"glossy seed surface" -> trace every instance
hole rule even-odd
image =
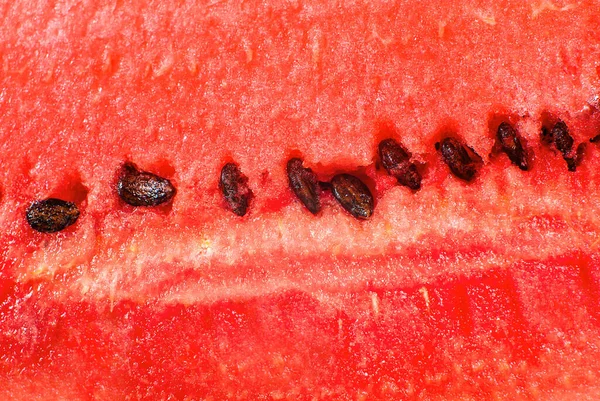
[[[475,151],[455,138],[447,137],[440,142],[436,143],[435,148],[441,153],[442,159],[448,166],[453,174],[459,178],[469,182],[475,177],[482,159]]]
[[[171,200],[176,193],[176,189],[169,180],[149,172],[139,170],[133,163],[128,162],[123,165],[120,173],[117,185],[117,192],[122,200],[132,206],[157,206]]]
[[[340,174],[333,177],[331,181],[332,193],[341,206],[353,216],[359,219],[368,219],[373,214],[374,208],[374,199],[368,187],[358,178],[349,174]]]
[[[33,202],[26,211],[26,218],[28,223],[34,230],[45,233],[52,233],[60,231],[75,223],[79,217],[80,213],[77,207],[74,203],[54,198],[47,199]]]
[[[298,198],[311,213],[316,214],[320,211],[321,207],[319,196],[320,192],[319,182],[315,173],[310,168],[304,168],[302,160],[298,158],[293,158],[288,161],[286,168],[290,187]]]
[[[247,213],[250,201],[252,197],[252,192],[248,186],[248,179],[240,170],[238,166],[234,163],[228,163],[222,168],[221,172],[219,185],[225,200],[230,209],[238,216],[243,216]]]
[[[498,128],[496,137],[501,149],[509,158],[514,165],[518,166],[521,170],[526,171],[528,170],[528,159],[520,137],[514,127],[512,127],[508,122],[502,122]]]
[[[420,189],[421,185],[421,176],[417,169],[416,165],[410,161],[411,155],[396,141],[390,138],[380,142],[378,149],[381,163],[388,173],[396,178],[399,184],[406,186],[414,190]]]

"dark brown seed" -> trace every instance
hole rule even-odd
[[[311,213],[316,214],[320,211],[321,207],[319,198],[320,190],[319,183],[316,175],[310,168],[304,168],[302,160],[298,158],[291,158],[287,164],[287,173],[290,187],[295,194]]]
[[[597,135],[590,139],[591,144],[592,143],[595,143],[600,142],[600,134]]]
[[[77,207],[74,203],[54,198],[47,199],[33,202],[26,211],[26,218],[29,224],[34,230],[45,233],[52,233],[60,231],[73,224],[77,221],[80,213]]]
[[[474,177],[482,161],[481,157],[471,148],[463,144],[459,140],[449,137],[445,137],[442,141],[435,144],[436,149],[440,152],[443,160],[449,167],[452,173],[459,178],[470,182]]]
[[[416,165],[410,161],[411,155],[396,141],[390,138],[382,141],[379,145],[379,156],[383,166],[390,175],[394,176],[401,185],[406,186],[414,190],[420,189],[421,183],[421,176],[417,169]]]
[[[221,169],[220,181],[219,185],[222,191],[225,200],[232,211],[239,216],[244,216],[247,212],[250,200],[252,196],[252,192],[247,184],[248,178],[242,174],[238,166],[233,163],[228,163]]]
[[[574,141],[569,132],[567,125],[562,121],[558,121],[554,126],[551,131],[551,136],[556,147],[559,152],[561,152],[565,158],[570,156],[573,146]]]
[[[141,171],[131,162],[127,162],[123,166],[121,170],[117,185],[117,191],[121,199],[130,205],[135,206],[156,206],[170,201],[176,193],[176,189],[169,180],[149,172]]]
[[[513,164],[517,166],[522,170],[527,171],[528,169],[528,164],[527,155],[522,145],[520,137],[514,128],[508,122],[502,122],[499,126],[497,132],[497,140],[502,151],[505,152]]]
[[[373,197],[368,187],[357,177],[347,174],[340,174],[333,177],[331,181],[333,195],[343,208],[355,217],[361,219],[367,219],[372,215],[374,208],[374,202]]]

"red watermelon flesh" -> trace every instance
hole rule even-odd
[[[576,172],[569,172],[561,155],[540,141],[541,126],[560,119],[566,122],[577,145],[600,133],[598,114],[600,6],[595,2],[385,2],[357,3],[287,2],[15,2],[1,5],[1,43],[0,202],[2,277],[0,312],[0,391],[6,399],[351,399],[597,399],[599,328],[598,190],[596,174],[600,152],[590,143]],[[285,169],[287,159],[298,156],[324,181],[343,171],[361,176],[376,196],[375,212],[367,222],[353,219],[326,192],[321,213],[313,217],[290,192]],[[171,204],[150,209],[127,206],[116,196],[115,179],[125,160],[172,180],[178,192]],[[377,142],[390,136],[397,138],[419,162],[424,178],[417,193],[398,185],[376,165]],[[54,197],[76,202],[82,213],[76,224],[55,235],[36,233],[27,224],[24,212],[33,200]],[[448,133],[459,136],[484,158],[484,165],[471,184],[456,179],[442,162],[433,145]],[[254,194],[248,214],[241,219],[226,208],[218,188],[219,169],[230,160],[238,163]],[[530,171],[520,171],[503,155],[493,154],[495,129],[501,121],[511,121],[524,139],[531,157]]]

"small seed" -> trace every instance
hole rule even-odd
[[[595,136],[590,139],[591,144],[592,143],[596,143],[600,142],[600,134],[599,134]]]
[[[551,136],[554,142],[557,149],[562,153],[565,158],[569,156],[572,150],[574,141],[569,132],[567,125],[562,121],[558,121],[554,126],[551,131]]]
[[[545,126],[542,127],[541,137],[543,142],[550,146],[554,144],[555,147],[562,155],[567,164],[569,171],[576,171],[576,167],[580,164],[584,153],[585,147],[582,143],[573,151],[574,139],[570,134],[567,126],[563,121],[559,120],[550,130]],[[592,142],[596,138],[592,138]]]
[[[508,122],[502,122],[499,126],[497,132],[497,140],[503,152],[505,152],[513,164],[517,166],[522,170],[527,171],[528,169],[528,164],[527,155],[522,145],[520,137],[514,128]]]
[[[122,167],[118,181],[117,187],[117,191],[121,199],[130,205],[135,206],[157,206],[171,200],[176,193],[176,189],[169,180],[149,172],[141,171],[131,162],[127,162]]]
[[[223,194],[225,200],[232,211],[239,216],[244,216],[247,212],[250,200],[252,197],[252,192],[247,184],[248,178],[242,173],[237,165],[233,163],[228,163],[221,169],[220,181],[219,185]]]
[[[316,175],[310,168],[304,168],[302,160],[298,158],[291,158],[287,164],[287,173],[290,187],[295,194],[311,213],[316,214],[320,211],[321,208],[319,196],[320,192],[319,183]]]
[[[357,177],[347,174],[340,174],[333,177],[331,181],[333,195],[343,208],[356,218],[363,219],[367,219],[373,214],[374,206],[374,202],[373,197],[368,187]]]
[[[390,175],[394,176],[401,185],[406,186],[414,190],[420,189],[421,183],[421,176],[417,169],[416,165],[410,161],[411,155],[396,141],[390,138],[382,141],[379,145],[379,156],[383,166]]]
[[[459,140],[449,137],[445,137],[442,141],[435,144],[436,150],[440,151],[443,160],[449,167],[452,173],[459,178],[467,181],[471,181],[477,172],[478,168],[482,161],[481,157],[471,148],[463,144]]]
[[[77,221],[80,213],[77,207],[74,203],[54,198],[47,199],[33,202],[26,211],[26,218],[29,224],[34,230],[45,233],[52,233],[60,231],[73,224]]]

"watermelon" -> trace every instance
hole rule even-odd
[[[600,358],[599,149],[588,140],[600,134],[599,92],[600,64],[600,4],[592,0],[411,1],[338,2],[302,1],[78,1],[42,2],[18,0],[1,4],[0,79],[0,223],[0,395],[5,400],[476,400],[563,400],[600,398]]]

